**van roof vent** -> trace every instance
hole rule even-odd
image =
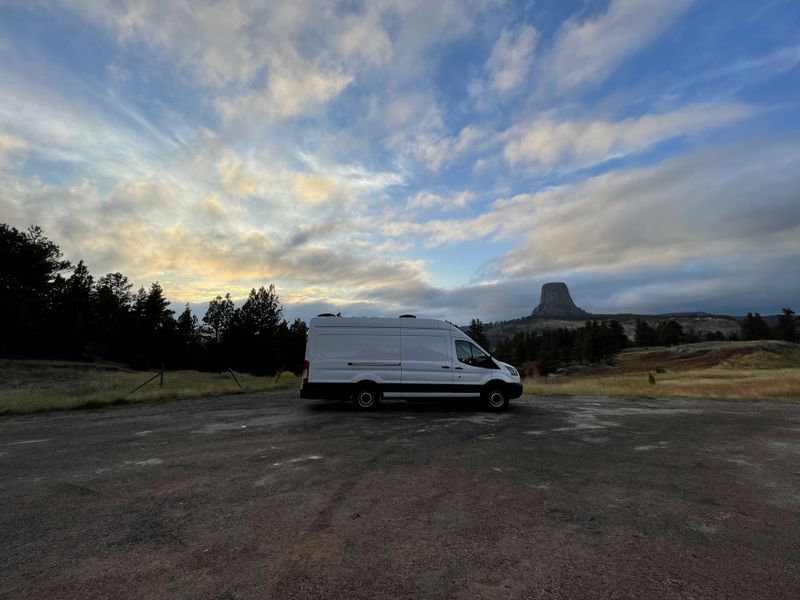
[[[401,314],[399,318],[416,318],[416,316],[411,314],[403,314],[402,316]]]

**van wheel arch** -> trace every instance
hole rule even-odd
[[[356,408],[360,410],[374,410],[378,405],[382,397],[382,393],[380,387],[376,382],[369,380],[362,380],[353,386],[352,400]]]

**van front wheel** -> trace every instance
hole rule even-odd
[[[376,408],[380,400],[381,395],[379,390],[372,386],[361,386],[356,389],[353,400],[357,409],[362,410],[372,410]]]
[[[488,408],[493,411],[505,410],[508,406],[509,402],[508,396],[504,390],[500,388],[491,388],[483,395]]]

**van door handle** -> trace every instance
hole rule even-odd
[[[440,367],[443,369],[449,369],[450,367],[451,366],[444,365]]]
[[[461,367],[456,366],[458,367],[454,367],[454,370],[463,370],[463,368]]]

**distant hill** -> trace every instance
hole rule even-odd
[[[636,320],[639,319],[655,326],[661,321],[674,320],[680,323],[685,330],[693,329],[701,335],[718,331],[727,336],[733,333],[739,333],[741,317],[711,314],[703,312],[679,312],[650,315],[644,315],[628,313],[610,314],[590,313],[576,306],[573,301],[566,284],[561,281],[543,284],[539,305],[532,311],[531,315],[516,319],[485,324],[484,332],[492,344],[523,331],[560,328],[575,329],[581,327],[588,320],[616,320],[622,324],[629,338],[633,340]],[[777,316],[763,317],[771,324],[777,321]]]
[[[654,326],[661,321],[674,320],[680,323],[685,330],[693,329],[700,334],[719,331],[726,336],[740,331],[740,318],[720,315],[713,315],[702,313],[669,313],[657,315],[614,314],[588,314],[584,319],[548,319],[536,318],[531,316],[513,320],[496,322],[485,325],[484,332],[492,344],[523,331],[539,330],[547,328],[554,329],[562,328],[576,329],[584,325],[587,320],[615,320],[620,322],[625,329],[626,335],[632,340],[634,336],[636,319],[640,319]]]

